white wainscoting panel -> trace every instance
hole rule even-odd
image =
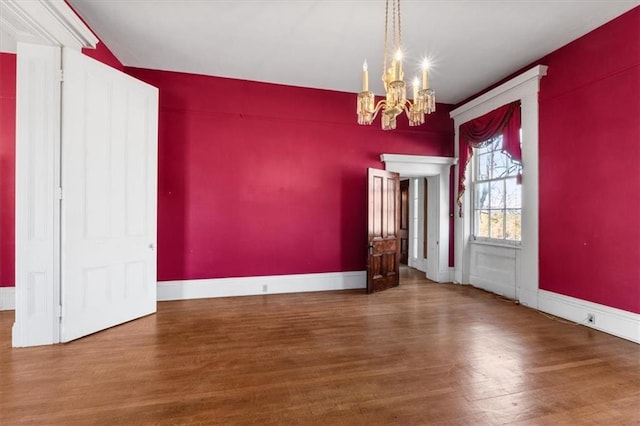
[[[183,300],[189,299],[223,297],[308,292],[354,289],[366,289],[366,271],[356,271],[352,272],[341,272],[269,276],[243,277],[171,281],[158,282],[157,301]]]
[[[15,310],[15,287],[0,287],[0,311],[7,310]]]
[[[539,310],[586,326],[601,331],[632,341],[636,343],[640,343],[640,314],[638,314],[579,299],[544,290],[540,290],[538,296],[539,303],[538,308]],[[587,320],[590,314],[594,316],[594,322],[590,324]]]
[[[491,245],[479,243],[470,243],[470,284],[476,287],[513,299],[517,299],[517,272],[519,249],[514,247],[507,247]]]

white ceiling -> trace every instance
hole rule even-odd
[[[384,27],[384,0],[374,0],[69,0],[72,5],[123,64],[130,66],[201,74],[351,92],[360,91],[361,66],[364,59],[368,60],[372,91],[382,93],[382,82],[373,76],[381,75]],[[417,70],[422,57],[429,56],[433,63],[431,82],[439,102],[456,103],[640,4],[640,0],[627,1],[605,0],[508,0],[403,0],[402,5],[402,27],[407,78]]]

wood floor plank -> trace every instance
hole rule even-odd
[[[400,287],[368,296],[361,291],[292,294],[158,303],[158,313],[64,345],[19,349],[10,348],[13,311],[0,312],[0,425],[27,424],[93,425],[116,424],[273,424],[349,424],[535,425],[640,424],[640,345],[592,330],[550,318],[472,287],[431,283],[415,270],[403,269]]]

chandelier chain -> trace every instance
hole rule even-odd
[[[398,48],[397,32],[396,21],[396,0],[393,0],[392,5],[392,22],[393,38],[392,36],[393,49],[392,56],[394,53]]]
[[[402,46],[402,30],[401,21],[400,4],[400,0],[397,0],[397,6],[398,26],[398,48],[399,50]]]
[[[389,2],[388,0],[386,1],[385,14],[385,19],[384,40],[384,46],[383,55],[384,53],[383,62],[383,76],[385,72],[386,74],[387,66],[387,52],[388,30],[388,8]]]

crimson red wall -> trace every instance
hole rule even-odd
[[[378,123],[370,127],[357,126],[355,111],[356,96],[352,94],[152,70],[126,69],[129,74],[160,88],[158,239],[158,279],[167,280],[365,270],[366,249],[366,167],[384,168],[379,159],[381,152],[426,155],[452,155],[453,125],[446,106],[440,105],[439,112],[428,117],[425,127],[382,132]]]
[[[640,6],[615,20],[547,56],[538,62],[549,66],[548,75],[541,80],[540,105],[540,288],[640,314]]]
[[[15,134],[16,88],[16,54],[0,53],[0,287],[13,286],[15,281],[14,271],[15,259],[15,225]]]

